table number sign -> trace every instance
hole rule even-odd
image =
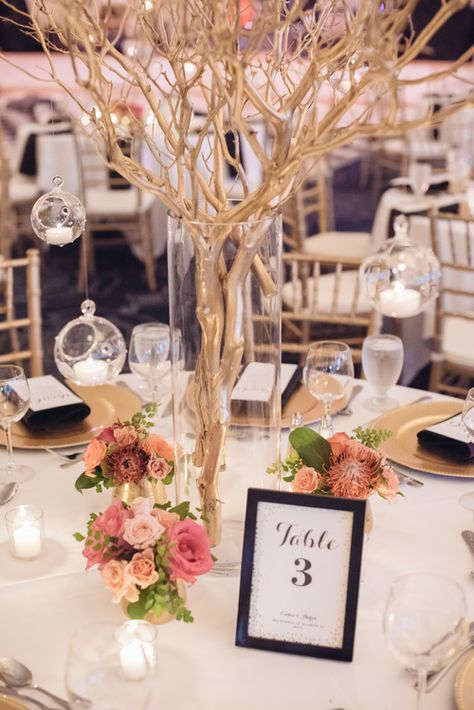
[[[352,661],[365,517],[365,501],[307,495],[256,489],[250,489],[248,494],[236,638],[236,645],[348,661]]]

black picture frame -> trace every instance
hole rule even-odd
[[[239,646],[279,652],[297,654],[350,662],[353,656],[363,543],[366,505],[366,501],[325,496],[316,496],[271,490],[248,489],[236,634],[235,644]],[[309,519],[318,525],[318,510],[332,511],[336,514],[350,512],[352,516],[352,524],[345,523],[347,539],[344,544],[349,550],[346,565],[346,574],[342,573],[341,595],[345,595],[345,602],[339,602],[343,608],[343,628],[340,632],[341,642],[335,645],[297,640],[298,627],[291,627],[292,621],[283,620],[286,626],[272,638],[268,631],[259,636],[250,627],[251,606],[255,611],[257,590],[263,586],[257,581],[256,556],[257,522],[259,507],[263,504],[276,505],[275,512],[281,510],[281,505],[292,507],[287,510],[297,516],[300,508],[311,509]],[[271,605],[282,603],[282,610],[288,603],[291,610],[291,601],[288,597],[288,570],[285,570],[285,584],[274,584],[271,589]],[[271,560],[272,573],[280,574],[278,548],[265,550],[265,560]],[[318,579],[317,584],[331,585],[331,594],[336,594],[337,590],[333,588],[333,581],[330,575],[323,579]],[[288,532],[282,540],[283,533],[279,532],[281,542],[280,547],[288,542]],[[316,545],[310,551],[314,558],[321,548]],[[296,573],[305,574],[297,568],[291,581],[295,586]],[[278,526],[267,534],[275,537]],[[304,583],[300,586],[311,585],[304,577]],[[267,505],[262,511],[272,511]],[[282,611],[284,616],[293,616]],[[308,514],[304,512],[305,519],[308,520]],[[299,562],[302,558],[296,558],[295,563]],[[318,619],[304,615],[304,618]]]

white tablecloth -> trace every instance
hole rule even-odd
[[[470,618],[474,618],[474,580],[468,576],[473,562],[459,532],[472,524],[472,515],[457,503],[462,493],[474,489],[474,480],[419,474],[425,485],[419,488],[403,486],[404,497],[388,503],[374,496],[371,501],[375,522],[364,555],[353,663],[346,663],[240,648],[234,646],[239,581],[238,577],[221,578],[208,575],[188,590],[188,601],[196,621],[190,626],[177,621],[159,628],[159,659],[154,694],[149,704],[149,709],[168,708],[175,710],[235,710],[260,708],[310,710],[341,708],[345,710],[399,710],[414,707],[415,699],[410,677],[387,650],[382,631],[382,617],[390,583],[401,574],[422,570],[450,575],[464,587],[468,599]],[[30,562],[18,561],[9,555],[4,520],[0,524],[0,655],[21,659],[33,670],[36,682],[64,696],[63,676],[68,640],[74,631],[89,622],[103,620],[124,621],[119,608],[113,604],[96,571],[85,572],[81,546],[73,540],[72,532],[84,529],[89,511],[102,509],[110,499],[110,493],[76,492],[73,485],[81,465],[61,470],[56,457],[41,451],[16,451],[17,460],[33,465],[37,476],[23,485],[15,499],[0,511],[2,519],[7,509],[22,503],[34,503],[44,508],[48,550],[41,558]],[[453,689],[454,669],[431,695],[424,697],[423,710],[454,710]],[[354,401],[352,417],[335,417],[336,429],[350,431],[355,425],[367,423],[375,415],[364,406],[370,386],[363,382],[365,389]],[[402,404],[420,397],[420,391],[400,387],[393,389]],[[168,436],[172,428],[168,419],[161,430]],[[5,450],[0,451],[0,462],[5,460]]]

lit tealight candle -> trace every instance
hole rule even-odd
[[[380,310],[385,315],[398,318],[404,318],[416,315],[419,311],[421,298],[419,292],[413,289],[408,289],[399,283],[395,283],[394,287],[380,292]]]
[[[88,357],[87,359],[76,363],[73,368],[75,379],[82,385],[88,386],[99,385],[105,383],[108,377],[108,366],[106,362]]]
[[[45,233],[46,239],[48,243],[61,246],[67,243],[70,243],[73,239],[73,232],[72,228],[68,227],[55,227],[46,229]]]
[[[41,534],[38,528],[28,523],[25,523],[13,531],[13,542],[14,552],[17,557],[24,559],[32,559],[40,555],[41,551]]]
[[[141,680],[145,678],[147,674],[147,662],[143,651],[142,644],[136,638],[120,649],[120,660],[123,673],[128,680]]]

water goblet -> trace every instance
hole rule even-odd
[[[430,181],[432,173],[431,165],[427,163],[417,163],[410,164],[409,175],[411,184],[414,194],[419,197],[423,197],[427,193],[430,186]]]
[[[315,398],[322,400],[324,408],[324,412],[319,427],[319,433],[326,438],[330,437],[333,433],[333,427],[330,412],[330,405],[335,400],[348,395],[353,383],[354,371],[351,350],[347,344],[336,341],[318,341],[311,344],[307,354],[303,372],[303,379],[307,388]]]
[[[464,592],[455,581],[442,575],[420,573],[403,576],[394,582],[390,590],[383,621],[385,636],[390,652],[408,668],[416,671],[418,677],[416,706],[417,710],[421,708],[421,699],[425,691],[428,673],[443,668],[464,644],[468,634],[467,607]]]
[[[169,372],[171,367],[170,358],[170,329],[168,325],[161,323],[146,323],[134,327],[132,332],[129,351],[129,365],[132,372],[147,383],[151,391],[151,401],[153,405],[158,405],[158,392],[160,380]]]
[[[377,394],[365,403],[370,410],[377,411],[385,411],[397,407],[399,403],[396,399],[388,396],[389,389],[396,384],[402,371],[404,356],[403,343],[399,337],[391,335],[375,335],[364,338],[362,350],[362,366],[366,379]]]
[[[8,461],[6,465],[0,467],[0,483],[8,483],[13,482],[22,483],[28,480],[34,475],[34,471],[31,467],[16,463],[13,458],[13,449],[11,431],[11,424],[18,421],[26,414],[29,406],[30,396],[28,382],[22,367],[12,364],[0,365],[0,425],[5,432]]]
[[[65,672],[65,687],[73,709],[86,708],[90,710],[140,710],[146,707],[151,693],[156,663],[156,627],[144,621],[129,621],[120,626],[107,622],[90,624],[77,631],[70,640]]]

